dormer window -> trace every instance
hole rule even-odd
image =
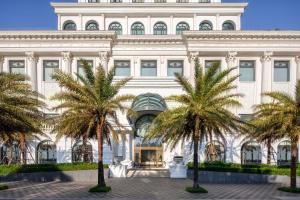
[[[213,26],[212,26],[211,22],[207,21],[202,21],[204,22],[201,22],[199,26],[199,30],[204,31],[206,31],[213,30]]]
[[[122,0],[110,0],[110,3],[122,3]]]
[[[99,30],[99,26],[97,22],[93,21],[91,21],[87,23],[86,26],[86,30],[95,31],[95,30]]]
[[[99,3],[99,0],[88,0],[88,3]]]
[[[225,21],[222,26],[222,30],[235,30],[235,24],[231,21]]]
[[[69,21],[65,22],[63,26],[63,30],[76,30],[77,28],[76,24],[72,21]]]
[[[122,25],[120,23],[116,22],[112,22],[109,26],[108,30],[115,31],[117,35],[122,35]]]
[[[162,22],[159,22],[155,24],[153,30],[153,34],[156,35],[167,35],[167,26],[166,24]]]

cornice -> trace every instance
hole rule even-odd
[[[117,37],[116,42],[118,44],[176,44],[183,45],[184,43],[183,39],[182,41],[182,36],[178,35],[122,35]]]
[[[114,31],[0,31],[0,41],[3,40],[114,40],[116,36]]]

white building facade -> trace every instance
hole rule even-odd
[[[219,62],[222,69],[237,67],[235,73],[241,75],[237,81],[237,92],[243,93],[242,108],[232,111],[246,120],[253,112],[253,106],[262,102],[261,93],[268,91],[284,91],[293,94],[296,82],[300,77],[300,31],[241,31],[241,17],[248,3],[223,3],[218,0],[80,0],[76,3],[51,3],[58,18],[57,31],[0,31],[0,71],[26,74],[30,77],[33,88],[46,97],[48,108],[43,111],[48,115],[58,114],[51,109],[56,103],[48,99],[61,90],[58,83],[50,77],[56,68],[72,74],[81,73],[80,59],[88,60],[94,67],[101,65],[108,69],[116,65],[116,80],[130,75],[134,78],[120,92],[138,96],[131,106],[139,113],[138,119],[130,119],[124,114],[119,113],[119,117],[127,130],[120,133],[120,141],[114,141],[112,149],[105,147],[104,158],[106,163],[111,163],[115,156],[122,160],[133,160],[137,166],[167,167],[174,156],[183,156],[186,162],[193,160],[189,141],[171,151],[161,140],[145,144],[140,140],[146,132],[146,128],[157,114],[176,105],[171,102],[166,102],[162,99],[170,95],[183,93],[182,89],[174,80],[174,72],[181,73],[192,81],[194,61],[197,56],[201,65],[207,67],[213,62]],[[208,160],[216,160],[239,163],[266,163],[266,146],[236,135],[228,134],[227,141],[213,141],[216,148],[214,155],[208,154],[209,142],[204,142],[199,150],[201,162]],[[45,127],[46,137],[41,141],[29,141],[27,158],[29,162],[50,163],[76,162],[82,160],[80,149],[81,142],[66,138],[55,142],[55,134],[50,134],[51,127]],[[272,163],[285,164],[290,160],[290,144],[287,139],[273,143]],[[90,140],[89,157],[91,161],[97,161],[97,143]],[[1,146],[2,161],[4,155],[14,150]]]

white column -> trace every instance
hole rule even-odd
[[[261,57],[262,71],[261,88],[261,93],[270,92],[272,89],[272,60],[271,56],[273,55],[273,52],[265,52],[263,56]],[[263,96],[262,97],[261,101],[264,102],[268,101],[267,100],[267,98]]]
[[[194,14],[193,19],[193,30],[198,30],[197,25],[197,16],[198,15]]]
[[[79,14],[80,23],[80,27],[78,27],[78,30],[85,30],[85,25],[84,27],[82,15],[83,14]]]
[[[190,68],[189,73],[190,71],[189,78],[190,82],[193,86],[194,84],[195,68],[195,61],[197,58],[199,54],[199,52],[190,52],[189,55]]]
[[[59,14],[57,15],[58,19],[57,30],[62,30],[61,23],[61,15]]]
[[[219,26],[220,22],[220,14],[217,14],[216,17],[216,24],[214,28],[213,26],[213,30],[221,30]]]
[[[123,34],[128,34],[126,35],[130,34],[130,28],[128,26],[128,17],[126,14],[125,19],[125,25],[126,29],[125,29]]]
[[[63,61],[62,66],[62,71],[64,71],[66,73],[71,74],[72,72],[72,63],[73,57],[71,53],[72,52],[62,52]]]
[[[105,30],[105,17],[103,13],[101,16],[101,21],[99,29],[100,27],[100,30]]]
[[[37,91],[38,88],[36,87],[38,86],[37,81],[37,66],[38,58],[35,54],[34,52],[26,52],[26,59],[27,65],[26,63],[27,71],[27,76],[31,77],[30,78],[30,83],[32,87],[33,90]]]
[[[109,71],[108,67],[109,57],[109,52],[99,52],[100,63],[107,73]]]
[[[170,18],[170,23],[169,34],[176,34],[176,30],[174,30],[174,24],[173,15],[171,15]]]
[[[296,56],[295,58],[296,66],[296,81],[300,80],[300,56]]]
[[[124,140],[125,138],[125,160],[131,160],[131,147],[130,145],[131,141],[131,137],[130,133],[126,133]]]
[[[153,34],[152,31],[151,18],[150,14],[147,19],[148,28],[148,32],[147,30],[145,30],[145,34]]]
[[[3,67],[4,61],[4,56],[0,56],[0,73],[4,71]]]

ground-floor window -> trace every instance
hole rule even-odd
[[[56,146],[52,141],[48,140],[44,141],[42,141],[37,147],[37,162],[40,164],[55,164],[57,161],[56,150]]]
[[[260,145],[256,142],[250,141],[252,142],[248,142],[244,144],[243,145],[241,151],[242,164],[261,164],[261,149]]]
[[[20,163],[21,159],[21,154],[19,146],[17,143],[15,143],[6,145],[5,144],[1,146],[0,151],[0,164],[13,164]]]
[[[77,141],[73,146],[72,151],[72,162],[93,162],[93,150],[92,146],[90,142],[86,142],[86,144],[84,145],[82,140],[79,140],[81,141]]]
[[[225,162],[225,148],[224,144],[218,141],[213,141],[209,143],[206,146],[205,150],[206,162],[220,161]]]
[[[291,142],[287,140],[285,141],[280,142],[277,148],[277,164],[280,165],[289,165],[291,161]]]

